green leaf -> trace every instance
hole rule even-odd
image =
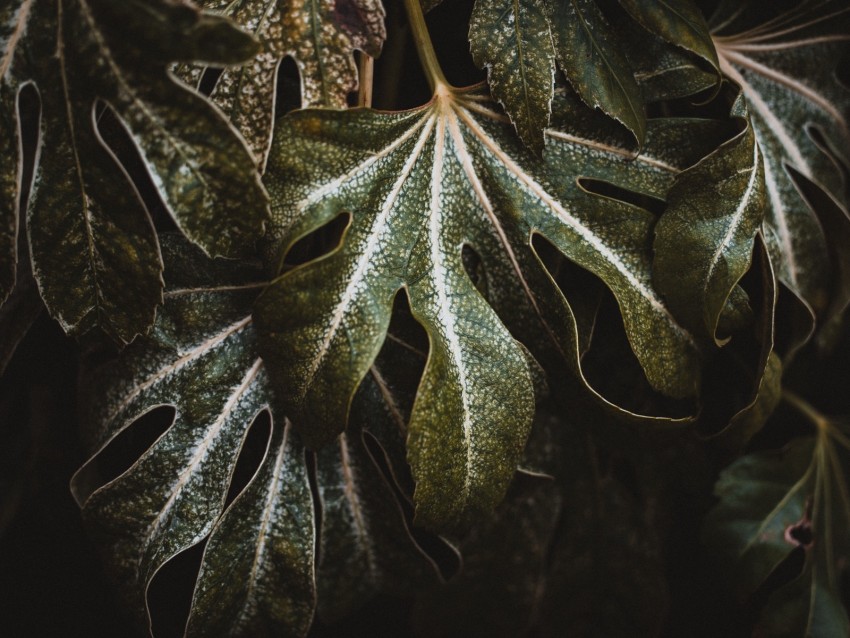
[[[850,446],[846,425],[816,417],[817,436],[795,439],[782,450],[748,455],[738,460],[722,474],[714,490],[721,502],[706,520],[705,539],[718,558],[734,569],[733,576],[740,596],[750,596],[795,551],[804,551],[805,563],[801,574],[775,591],[768,600],[759,624],[765,636],[846,636],[850,628],[847,613],[841,602],[840,565],[846,562],[850,548],[850,496],[846,471]]]
[[[287,422],[275,425],[262,464],[246,489],[219,518],[211,529],[196,584],[186,636],[233,635],[267,635],[271,628],[278,628],[293,636],[305,635],[311,623],[315,604],[315,589],[313,569],[313,512],[302,448]]]
[[[663,37],[666,41],[697,54],[706,61],[719,72],[719,63],[706,21],[697,5],[691,0],[658,0],[654,2],[642,2],[638,0],[619,0],[621,4],[635,20],[651,32]]]
[[[846,48],[850,10],[841,2],[830,0],[824,2],[801,3],[767,23],[736,33],[714,35],[722,71],[743,89],[756,137],[765,157],[765,183],[769,210],[766,223],[771,229],[766,234],[779,278],[819,313],[826,303],[828,274],[828,252],[823,230],[814,213],[801,197],[797,184],[792,180],[787,166],[816,182],[840,202],[847,205],[842,172],[835,161],[835,156],[845,160],[850,137],[846,117],[850,94],[835,78],[835,65]],[[825,139],[826,149],[813,131]]]
[[[165,235],[162,243],[169,285],[153,331],[127,347],[118,358],[87,373],[89,449],[96,455],[73,477],[72,490],[93,533],[104,549],[137,612],[144,613],[148,586],[163,565],[180,552],[208,538],[196,585],[188,626],[189,635],[260,635],[280,632],[301,637],[309,630],[317,600],[320,608],[343,604],[347,610],[394,585],[387,574],[409,573],[433,576],[433,569],[416,544],[401,533],[406,523],[388,483],[380,490],[381,473],[354,430],[347,435],[347,456],[334,456],[332,447],[319,461],[316,476],[323,526],[317,529],[304,449],[271,391],[257,346],[249,309],[266,281],[259,265],[209,259],[185,242]],[[160,406],[173,406],[177,412],[172,424],[126,471],[98,488],[98,455],[141,417]],[[261,464],[246,488],[224,509],[234,470],[251,424],[261,412],[270,412],[272,425]],[[379,547],[386,542],[392,550],[368,578],[354,579],[337,558],[349,556],[348,567],[359,567],[364,546]],[[368,505],[369,529],[360,526],[358,498]],[[319,562],[317,583],[314,564],[320,545],[332,566]],[[369,402],[364,409],[378,415],[378,407]]]
[[[469,35],[473,59],[478,66],[487,68],[489,84],[492,94],[505,108],[523,141],[537,152],[542,151],[544,142],[543,130],[548,126],[554,89],[555,53],[544,0],[513,0],[509,3],[499,0],[476,0],[470,22]]]
[[[16,111],[21,89],[30,84],[37,89],[41,104],[40,151],[26,213],[34,274],[50,312],[68,332],[79,335],[97,326],[122,344],[148,328],[161,297],[161,261],[152,225],[133,187],[98,133],[97,121],[104,107],[112,110],[128,130],[160,195],[185,235],[212,254],[235,255],[250,248],[261,233],[267,213],[266,196],[244,144],[215,109],[201,97],[177,85],[164,69],[170,61],[200,59],[222,64],[239,62],[254,53],[255,43],[224,20],[204,15],[187,2],[135,1],[117,3],[106,0],[21,0],[7,3],[0,16],[5,29],[0,40],[0,133],[8,161],[2,170],[3,286],[9,285],[14,261],[7,252],[14,237],[22,184]]]
[[[781,398],[783,365],[779,355],[774,349],[776,320],[775,322],[778,283],[763,239],[759,236],[757,242],[758,263],[762,272],[762,289],[761,310],[757,330],[757,339],[760,346],[757,362],[753,367],[751,393],[748,398],[749,402],[741,408],[725,422],[713,440],[729,453],[731,459],[739,456],[749,441],[764,425],[779,403]],[[709,397],[705,402],[713,400]]]
[[[386,36],[383,4],[378,0],[202,0],[201,5],[208,9],[229,17],[254,34],[264,47],[251,63],[238,68],[226,69],[219,79],[211,96],[245,137],[254,153],[261,169],[265,168],[272,135],[277,70],[281,60],[288,55],[294,59],[301,75],[301,103],[303,107],[318,106],[345,108],[349,93],[358,89],[358,76],[353,54],[358,49],[373,57],[379,56]]]
[[[312,613],[312,554],[312,502],[299,441],[279,412],[273,412],[274,448],[269,447],[257,478],[226,513],[222,507],[247,429],[260,413],[274,408],[264,367],[257,353],[249,309],[265,281],[257,266],[212,264],[189,246],[162,238],[170,282],[165,301],[150,336],[135,340],[118,359],[96,370],[86,378],[92,393],[87,428],[94,437],[88,449],[99,451],[145,413],[165,404],[176,407],[174,423],[125,473],[95,491],[85,484],[87,472],[78,472],[72,484],[75,497],[117,571],[118,580],[129,589],[129,599],[136,609],[144,609],[148,584],[166,561],[211,534],[195,596],[202,617],[189,622],[203,634],[207,614],[222,607],[229,613],[218,618],[236,628],[274,619],[307,630]],[[229,568],[246,576],[227,589],[214,585]],[[297,576],[297,585],[280,589],[278,570]],[[279,611],[287,607],[297,615],[275,618]]]
[[[643,145],[646,132],[646,115],[641,93],[631,67],[620,48],[618,38],[593,0],[547,0],[551,27],[557,52],[557,60],[565,75],[577,92],[589,106],[599,108],[625,126],[633,135],[639,147]]]
[[[572,113],[573,131],[549,131],[543,161],[515,141],[510,124],[478,91],[457,91],[439,95],[425,107],[400,113],[303,111],[281,119],[267,174],[283,257],[293,242],[345,212],[351,217],[340,246],[330,254],[283,274],[260,298],[255,315],[262,337],[262,348],[288,411],[310,446],[319,447],[334,439],[347,422],[350,400],[383,342],[393,300],[400,288],[405,288],[414,315],[429,335],[431,350],[409,426],[408,455],[417,483],[417,516],[424,525],[456,524],[498,503],[516,466],[533,414],[531,380],[524,353],[463,270],[462,247],[466,244],[482,257],[485,270],[508,272],[521,303],[542,312],[554,304],[559,313],[545,317],[561,333],[575,334],[575,324],[554,324],[571,318],[560,296],[550,300],[551,283],[540,293],[529,287],[528,281],[551,281],[530,243],[535,232],[544,236],[566,256],[605,281],[619,301],[629,339],[652,385],[676,397],[694,393],[698,367],[692,339],[674,320],[651,286],[649,244],[654,217],[646,210],[613,198],[590,194],[576,180],[587,176],[660,198],[696,146],[664,144],[693,135],[700,126],[684,120],[658,121],[652,128],[652,145],[635,162],[621,139],[628,136],[606,118],[573,101],[559,110]]]
[[[705,68],[694,55],[641,28],[625,28],[624,19],[614,25],[618,33],[618,40],[634,72],[634,76],[642,91],[644,102],[648,103],[691,96],[717,86],[718,76]]]
[[[743,97],[739,95],[731,112],[743,123],[744,130],[693,167],[679,174],[667,197],[667,208],[656,226],[654,248],[655,281],[669,306],[683,325],[696,335],[722,346],[723,340],[718,337],[718,324],[733,290],[750,266],[754,239],[764,216],[764,179],[762,154],[748,121]]]

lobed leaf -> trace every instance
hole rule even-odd
[[[673,44],[697,54],[719,72],[719,63],[708,25],[698,6],[691,0],[659,0],[649,3],[632,0],[619,0],[621,4],[634,19],[648,30],[658,35]]]
[[[201,4],[208,9],[229,17],[255,35],[264,48],[248,65],[232,69],[225,69],[210,96],[224,111],[248,141],[261,169],[265,168],[272,137],[277,70],[281,60],[288,55],[293,57],[301,75],[301,103],[303,107],[319,106],[345,108],[349,94],[358,88],[357,70],[353,55],[355,49],[373,57],[379,57],[386,34],[383,5],[380,0],[321,0],[317,1],[265,0],[204,0]]]
[[[698,368],[693,338],[677,324],[651,285],[649,243],[654,217],[641,207],[585,191],[576,180],[585,177],[609,181],[624,188],[662,198],[676,173],[699,156],[701,123],[684,120],[655,121],[646,153],[633,162],[620,130],[564,96],[558,109],[572,114],[573,131],[547,131],[547,149],[541,161],[514,140],[509,122],[477,90],[440,93],[425,107],[401,113],[305,111],[281,119],[267,175],[283,257],[296,240],[344,213],[351,216],[341,244],[332,253],[283,274],[259,299],[255,315],[262,337],[261,345],[287,409],[310,446],[320,447],[335,438],[347,422],[350,400],[383,342],[394,297],[404,287],[414,315],[429,335],[431,350],[409,425],[408,454],[417,484],[417,517],[427,526],[458,524],[499,501],[516,466],[533,413],[531,380],[524,354],[493,309],[511,300],[536,312],[578,367],[573,316],[530,244],[535,233],[546,237],[567,257],[600,277],[617,297],[631,344],[652,385],[674,397],[694,393]],[[484,300],[465,271],[461,252],[465,244],[481,257],[486,272],[514,292],[494,289],[494,307]],[[695,143],[673,145],[668,142],[687,137]],[[542,281],[541,291],[529,286]]]
[[[40,148],[26,215],[34,275],[49,311],[69,334],[82,334],[98,326],[121,344],[149,328],[162,293],[161,262],[153,227],[131,182],[102,140],[97,128],[98,109],[109,108],[119,117],[135,143],[159,193],[181,230],[210,254],[234,256],[249,249],[261,233],[267,212],[265,193],[242,140],[206,100],[176,84],[164,69],[170,61],[199,59],[222,64],[241,62],[255,52],[255,43],[223,19],[206,16],[186,1],[17,0],[0,9],[3,30],[0,39],[0,136],[7,161],[2,167],[2,222],[0,296],[5,297],[14,278],[14,249],[23,172],[17,111],[21,89],[31,85],[37,89],[41,105]]]
[[[320,459],[315,478],[322,499],[317,506],[324,524],[318,529],[303,446],[278,406],[257,348],[250,307],[265,283],[262,269],[258,265],[210,260],[184,242],[165,235],[163,245],[169,283],[165,304],[150,335],[131,344],[120,356],[86,375],[89,398],[88,432],[94,457],[73,477],[72,490],[91,529],[104,548],[135,610],[144,613],[148,586],[165,563],[179,553],[207,539],[188,622],[188,635],[262,635],[270,632],[303,637],[311,625],[318,598],[319,610],[341,604],[348,610],[392,586],[390,576],[400,572],[433,577],[433,567],[407,534],[403,515],[390,488],[377,489],[382,474],[353,431],[340,441],[350,453],[334,456],[332,449]],[[147,412],[169,404],[177,411],[172,424],[126,471],[103,485],[97,479],[98,455]],[[226,509],[225,502],[249,428],[261,412],[270,413],[272,425],[259,469]],[[383,543],[392,540],[392,564],[382,560],[368,578],[354,579],[337,560],[340,555],[349,557],[348,567],[358,567],[363,547]],[[358,498],[369,504],[370,528],[359,526]],[[335,567],[313,565],[320,546]]]
[[[755,135],[765,157],[765,182],[768,207],[766,235],[779,278],[820,315],[826,303],[828,280],[828,240],[816,216],[801,196],[799,187],[790,174],[789,168],[822,187],[843,205],[847,204],[842,171],[838,162],[846,162],[846,149],[850,139],[846,117],[850,94],[836,79],[834,64],[823,61],[838,60],[846,47],[850,11],[844,3],[828,0],[823,2],[802,2],[765,23],[736,33],[734,20],[714,35],[722,72],[741,87],[747,102]],[[821,135],[826,141],[826,148],[819,141]]]
[[[594,0],[550,0],[549,9],[558,62],[573,87],[589,106],[599,108],[625,126],[633,134],[638,146],[643,146],[646,131],[646,115],[641,92],[634,77],[632,68],[623,53],[618,42],[618,36],[610,27]]]
[[[600,109],[631,131],[638,148],[644,143],[647,122],[645,99],[669,98],[670,94],[657,95],[642,88],[638,81],[652,80],[656,75],[672,73],[686,84],[654,81],[656,89],[662,86],[676,96],[692,94],[717,83],[717,74],[708,74],[685,53],[672,54],[636,25],[634,20],[674,45],[696,54],[716,67],[717,59],[707,27],[698,9],[688,0],[643,4],[622,0],[633,21],[625,21],[616,16],[613,25],[593,0],[515,0],[509,3],[500,3],[493,0],[476,0],[471,18],[469,36],[474,61],[480,67],[486,67],[493,97],[502,104],[524,142],[537,153],[543,149],[543,132],[550,120],[556,62],[572,86],[586,104]],[[645,54],[647,46],[653,55]]]
[[[721,316],[736,286],[750,266],[754,240],[764,215],[764,186],[762,154],[748,121],[743,97],[739,95],[732,110],[732,114],[744,122],[744,130],[694,166],[678,175],[667,197],[667,207],[655,228],[654,257],[655,281],[665,300],[682,324],[694,334],[721,344],[717,334]]]

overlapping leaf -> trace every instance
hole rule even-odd
[[[789,172],[790,167],[825,190],[840,203],[846,204],[842,172],[836,162],[836,157],[846,160],[850,136],[846,118],[850,95],[835,78],[835,65],[846,48],[850,10],[843,1],[828,0],[817,2],[804,2],[767,22],[736,33],[734,19],[715,36],[722,71],[741,86],[748,104],[756,137],[765,157],[765,183],[769,210],[766,231],[779,278],[819,313],[824,310],[829,283],[827,239],[815,215],[803,199]]]
[[[151,325],[156,304],[161,301],[161,264],[153,227],[128,178],[103,144],[96,127],[96,105],[104,103],[117,114],[130,133],[159,192],[183,233],[211,254],[236,255],[249,249],[262,231],[267,214],[266,197],[243,141],[203,98],[179,86],[166,74],[165,65],[174,60],[204,60],[226,65],[242,61],[255,52],[255,42],[222,19],[203,15],[186,1],[16,0],[0,8],[3,30],[0,42],[0,134],[3,156],[0,296],[6,297],[13,277],[15,240],[22,172],[16,112],[20,90],[31,83],[37,88],[41,103],[40,154],[26,216],[34,274],[49,310],[67,332],[79,334],[98,326],[119,342],[127,342]]]
[[[599,276],[617,296],[630,342],[652,385],[676,397],[694,393],[699,370],[692,338],[674,320],[651,285],[649,245],[654,218],[648,211],[620,200],[591,194],[579,186],[579,177],[599,180],[662,199],[678,170],[698,160],[705,146],[703,122],[670,119],[652,122],[646,153],[631,163],[624,130],[565,95],[558,106],[572,131],[550,131],[543,161],[515,141],[510,124],[479,91],[442,91],[425,107],[401,113],[303,111],[281,119],[267,175],[284,255],[294,241],[344,213],[352,215],[341,245],[329,255],[286,273],[260,298],[255,315],[263,337],[263,351],[291,415],[311,446],[332,441],[346,422],[350,400],[383,341],[394,296],[405,287],[413,313],[429,334],[431,350],[409,426],[408,454],[417,482],[418,517],[429,526],[456,523],[498,502],[515,467],[533,412],[530,376],[524,354],[492,308],[522,305],[537,315],[578,367],[574,319],[530,243],[535,232],[544,236],[569,258]],[[489,275],[503,282],[489,306],[472,284],[461,259],[464,244],[479,254]]]
[[[379,591],[394,588],[404,577],[433,577],[433,568],[410,537],[393,492],[363,442],[359,422],[319,459],[315,478],[321,498],[322,525],[318,534],[303,447],[274,400],[258,350],[249,308],[264,283],[261,269],[250,265],[211,261],[186,244],[165,236],[163,246],[169,283],[165,304],[150,336],[137,340],[116,360],[89,374],[91,450],[101,450],[146,413],[162,405],[175,406],[174,422],[128,470],[99,489],[91,481],[96,458],[75,476],[72,488],[86,519],[101,542],[135,608],[143,612],[147,588],[158,571],[173,556],[207,538],[188,625],[189,635],[260,635],[271,632],[305,636],[316,607],[326,616],[349,611]],[[237,461],[253,420],[264,410],[271,414],[272,427],[261,464],[247,486],[225,510],[224,505]],[[380,433],[381,439],[401,433],[385,427]],[[365,408],[373,417],[381,413],[373,403]],[[314,575],[319,541],[323,558]]]
[[[631,131],[639,147],[646,135],[646,115],[643,95],[634,74],[634,67],[628,59],[624,40],[631,26],[619,30],[610,24],[594,0],[519,0],[508,4],[489,0],[476,0],[470,24],[471,49],[476,65],[488,68],[488,77],[493,95],[505,108],[520,136],[532,148],[539,152],[543,146],[543,131],[549,123],[556,61],[576,91],[589,106],[599,108]],[[689,0],[680,0],[672,5],[668,3],[652,3],[651,7],[624,0],[623,5],[640,24],[674,44],[696,53],[716,66],[716,58],[706,24],[699,11]]]
[[[292,55],[301,74],[302,106],[346,107],[348,94],[358,88],[357,70],[353,58],[354,49],[360,50],[373,57],[379,56],[385,36],[384,9],[380,0],[204,0],[201,4],[208,9],[227,15],[253,33],[263,43],[263,49],[249,65],[224,71],[211,96],[248,140],[261,168],[265,166],[272,133],[277,68],[282,58]]]
[[[721,502],[707,520],[705,532],[707,542],[734,570],[733,575],[741,597],[751,595],[794,550],[805,551],[805,562],[801,574],[772,594],[762,616],[762,632],[771,636],[845,636],[850,630],[847,613],[841,601],[840,570],[850,552],[850,497],[847,474],[847,458],[850,447],[846,426],[819,418],[817,436],[797,439],[780,451],[755,454],[741,458],[723,473],[714,490]]]
[[[656,282],[666,301],[681,323],[695,335],[718,342],[718,325],[735,287],[750,266],[754,239],[764,217],[764,187],[762,154],[749,123],[743,98],[739,95],[731,113],[740,119],[744,128],[741,133],[694,166],[678,176],[667,197],[668,205],[656,228],[654,265]]]

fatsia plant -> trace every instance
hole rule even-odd
[[[171,215],[186,235],[213,255],[247,255],[264,228],[266,194],[248,160],[248,150],[224,118],[204,100],[174,82],[167,74],[166,64],[183,59],[223,64],[239,63],[256,53],[256,43],[233,25],[183,2],[25,0],[4,2],[0,86],[2,93],[3,210],[0,294],[5,300],[14,283],[19,210],[24,189],[28,190],[26,227],[34,275],[47,308],[69,334],[81,334],[98,327],[122,344],[148,329],[162,295],[161,264],[155,233],[147,212],[97,127],[106,111],[117,116],[130,135]],[[35,170],[25,167],[17,119],[21,92],[31,86],[37,91],[40,112]],[[32,186],[23,183],[23,175],[31,176]]]
[[[848,464],[847,395],[850,217],[847,212],[848,91],[835,72],[846,58],[850,7],[844,0],[807,0],[766,7],[726,1],[380,0],[209,0],[196,6],[187,0],[21,0],[5,2],[0,61],[5,153],[0,364],[9,366],[0,395],[4,423],[22,419],[10,394],[36,331],[53,317],[67,334],[81,338],[78,403],[86,459],[70,481],[73,498],[139,632],[156,636],[584,636],[739,635],[840,637],[847,636]]]

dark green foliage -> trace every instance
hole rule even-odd
[[[850,544],[850,384],[848,166],[850,93],[835,74],[848,58],[850,4],[845,0],[790,0],[772,6],[710,0],[473,0],[380,2],[376,0],[207,0],[0,0],[0,191],[0,419],[4,440],[0,482],[1,590],[12,632],[50,635],[41,616],[25,623],[23,556],[39,556],[42,528],[85,529],[116,590],[117,633],[85,592],[99,578],[81,571],[80,608],[60,618],[66,635],[243,636],[606,636],[738,636],[847,638]],[[38,488],[42,472],[71,487],[72,498]],[[75,427],[83,447],[55,451]],[[59,608],[47,595],[37,595],[40,616]],[[56,566],[52,589],[67,587],[67,575]]]

